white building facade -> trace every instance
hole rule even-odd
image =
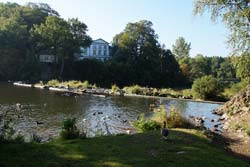
[[[110,59],[110,48],[109,43],[102,39],[96,39],[98,40],[93,40],[90,46],[86,48],[81,47],[80,50],[79,60],[82,60],[86,58],[95,58],[104,61]]]
[[[57,60],[56,56],[49,54],[43,54],[39,55],[39,58],[40,62],[48,63],[52,63],[57,61]]]

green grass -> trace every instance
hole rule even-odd
[[[248,122],[239,122],[241,123],[236,123],[231,125],[231,127],[232,129],[238,131],[236,130],[241,130],[247,134],[249,137],[250,135],[250,124],[249,126]]]
[[[192,93],[191,89],[181,89],[163,88],[162,89],[152,88],[142,87],[138,85],[134,85],[132,86],[128,86],[123,88],[123,91],[124,89],[125,93],[132,94],[142,95],[155,96],[167,97],[174,98],[179,98],[184,96],[190,98],[192,98]]]
[[[90,84],[88,81],[80,82],[82,81],[73,80],[61,82],[55,79],[49,81],[45,84],[41,81],[38,83],[34,85],[38,85],[44,86],[59,87],[68,87],[68,86],[72,88],[84,88],[91,87],[93,88],[97,86],[95,85]]]
[[[0,167],[29,167],[33,166],[40,167],[65,167],[98,166],[119,166],[123,167],[134,166],[148,167],[146,166],[161,167],[165,166],[170,167],[216,167],[231,167],[246,167],[250,165],[229,155],[221,148],[215,146],[198,131],[192,130],[175,129],[170,131],[169,139],[166,141],[161,140],[160,135],[158,131],[151,132],[132,135],[125,135],[90,138],[82,140],[81,139],[64,141],[58,140],[52,142],[40,144],[36,143],[17,144],[13,143],[4,144],[0,144]]]
[[[222,91],[222,96],[227,99],[229,99],[241,91],[245,88],[247,87],[248,83],[244,81],[242,81],[240,82],[232,85],[228,88],[225,88],[223,92]]]

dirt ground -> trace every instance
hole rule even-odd
[[[250,162],[250,137],[249,137],[245,135],[240,135],[237,133],[226,131],[224,131],[222,135],[225,141],[226,146],[225,146],[230,152],[247,160]]]
[[[227,149],[234,154],[235,154],[244,158],[245,159],[249,160],[250,163],[250,136],[247,135],[244,131],[238,130],[239,131],[232,129],[234,128],[230,128],[230,125],[234,125],[236,123],[240,123],[245,125],[249,125],[250,123],[250,113],[247,113],[243,115],[242,114],[238,114],[228,120],[227,121],[228,128],[223,130],[222,137],[224,138],[226,146]]]

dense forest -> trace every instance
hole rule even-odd
[[[48,4],[40,3],[29,3],[24,6],[19,5],[15,3],[0,3],[0,80],[5,81],[9,80],[13,81],[20,80],[31,82],[36,82],[43,79],[40,75],[44,69],[44,64],[39,61],[39,55],[43,50],[57,56],[58,62],[51,64],[53,70],[51,79],[54,78],[61,80],[85,80],[103,87],[109,87],[113,84],[120,86],[124,86],[136,84],[149,87],[190,87],[195,80],[209,75],[223,83],[233,82],[237,82],[243,79],[249,80],[249,56],[248,52],[241,53],[243,56],[218,57],[210,55],[206,56],[199,54],[191,58],[189,54],[191,47],[191,43],[186,42],[183,36],[177,39],[172,49],[166,49],[164,45],[159,42],[157,33],[154,31],[152,22],[144,20],[133,23],[128,23],[122,32],[115,35],[112,42],[111,59],[105,62],[94,59],[86,59],[79,61],[74,60],[74,54],[79,52],[80,46],[85,47],[89,46],[92,39],[87,33],[88,30],[87,25],[75,18],[67,20],[61,18],[58,12],[51,8]]]

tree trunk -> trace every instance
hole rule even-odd
[[[60,71],[59,78],[62,79],[62,76],[64,68],[64,58],[62,57],[61,67]]]

